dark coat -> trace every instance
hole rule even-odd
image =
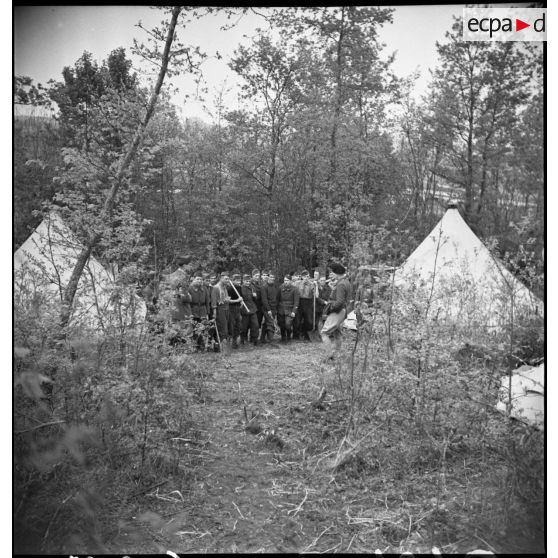
[[[282,284],[279,291],[278,304],[278,314],[283,315],[287,315],[291,313],[296,313],[299,305],[299,301],[300,297],[298,289],[293,285],[287,285]]]
[[[262,286],[260,282],[255,280],[252,280],[251,285],[252,289],[256,294],[256,296],[254,300],[256,304],[257,310],[261,311],[262,309]]]
[[[238,297],[236,293],[237,291],[241,297],[241,286],[239,285],[234,285],[234,289],[232,284],[228,284],[226,288],[227,288],[228,295],[232,300],[236,300]],[[237,308],[241,307],[241,303],[240,301],[238,302],[230,302],[229,305],[230,308]]]
[[[303,280],[299,281],[297,286],[300,294],[300,298],[313,299],[314,289],[314,282],[308,278]]]
[[[266,283],[261,290],[262,306],[262,310],[265,312],[272,311],[274,314],[277,310],[278,306],[279,286],[274,283],[270,285],[271,284]]]
[[[200,319],[207,318],[209,313],[210,301],[208,297],[208,293],[206,287],[202,285],[198,288],[191,286],[188,291],[191,297],[191,306],[192,316]]]
[[[350,283],[346,277],[342,277],[336,284],[330,296],[330,312],[339,312],[343,309],[347,309],[352,298],[352,288]]]
[[[316,304],[317,310],[321,312],[326,305],[330,299],[330,297],[332,290],[330,286],[327,284],[322,287],[320,286],[318,289],[318,297],[316,300]]]
[[[248,285],[242,285],[239,292],[243,299],[246,306],[247,306],[248,310],[241,304],[241,315],[247,315],[256,313],[257,309],[256,299],[257,295],[255,289]]]

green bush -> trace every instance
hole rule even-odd
[[[48,323],[20,308],[16,314],[14,374],[14,516],[16,552],[23,553],[77,551],[104,551],[99,533],[101,517],[107,522],[106,509],[116,512],[131,494],[171,474],[186,479],[189,460],[184,458],[184,444],[178,445],[172,438],[196,438],[197,429],[189,414],[189,400],[196,394],[203,394],[204,376],[187,353],[174,351],[163,337],[149,333],[146,328],[83,335],[81,331],[68,331],[64,341]]]

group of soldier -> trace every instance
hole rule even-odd
[[[181,343],[192,337],[198,349],[208,349],[208,340],[213,351],[221,351],[226,345],[236,350],[241,345],[250,343],[254,345],[270,343],[279,333],[281,342],[287,343],[294,339],[310,340],[313,331],[334,339],[340,337],[341,311],[344,319],[351,296],[351,287],[345,275],[345,268],[339,264],[332,264],[329,279],[316,273],[311,277],[307,270],[283,275],[279,278],[270,270],[253,269],[249,274],[222,272],[218,274],[204,273],[200,271],[189,274],[181,266],[164,280],[170,292],[170,319],[175,333],[171,340],[172,344]],[[155,316],[159,308],[157,297],[151,288],[147,288],[144,293],[151,316]],[[337,325],[328,328],[328,320]]]

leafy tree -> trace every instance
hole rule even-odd
[[[86,125],[85,141],[80,144],[80,153],[69,153],[68,166],[66,176],[61,176],[62,182],[70,183],[69,177],[74,173],[80,181],[81,191],[77,197],[76,207],[88,202],[86,190],[89,182],[97,188],[93,195],[92,214],[96,215],[85,233],[85,246],[82,252],[78,255],[77,262],[64,294],[64,302],[60,321],[63,328],[68,322],[71,308],[79,280],[85,265],[94,248],[102,244],[113,227],[114,222],[120,219],[119,213],[125,206],[129,199],[129,193],[133,191],[133,176],[134,164],[159,99],[166,75],[181,71],[197,71],[202,55],[197,47],[188,47],[176,39],[176,31],[180,16],[190,15],[189,23],[205,14],[215,12],[210,8],[200,10],[184,10],[182,6],[165,9],[170,17],[169,23],[163,22],[162,27],[153,29],[148,33],[151,44],[143,45],[136,42],[135,47],[139,54],[157,64],[159,69],[154,87],[151,92],[146,106],[139,114],[139,118],[132,133],[126,137],[121,149],[114,149],[114,142],[106,140],[103,136],[89,138]],[[89,101],[89,95],[96,90],[97,80],[91,64],[84,60],[84,72],[87,77],[85,91],[79,91],[85,96],[86,108]],[[88,139],[95,140],[98,144],[98,150],[91,159],[87,156],[91,143]],[[122,68],[123,64],[121,56],[115,56],[113,68]],[[108,102],[114,97],[109,90]],[[70,201],[72,199],[73,192],[68,192]],[[66,200],[58,199],[61,203],[66,204]],[[161,41],[164,45],[162,52],[160,48]],[[74,215],[79,218],[80,210]],[[124,70],[130,69],[124,63]],[[95,157],[103,164],[97,164]]]
[[[92,54],[86,51],[76,62],[74,67],[65,67],[62,72],[63,82],[51,82],[49,92],[50,99],[57,104],[59,111],[58,119],[62,133],[68,146],[87,149],[92,140],[91,119],[91,111],[98,108],[102,97],[112,91],[120,95],[128,95],[133,92],[139,95],[137,74],[131,72],[131,61],[126,58],[125,49],[121,47],[111,52],[100,67],[94,59]]]
[[[260,233],[260,239],[253,238],[251,244],[259,244],[264,261],[278,260],[278,239],[286,228],[279,226],[284,208],[278,199],[292,199],[293,205],[304,202],[300,197],[294,198],[286,181],[288,171],[283,163],[282,151],[287,140],[287,135],[292,129],[294,115],[301,101],[301,92],[298,87],[304,65],[303,52],[289,52],[286,44],[274,44],[267,34],[259,34],[250,47],[239,47],[229,66],[244,79],[243,97],[256,102],[257,108],[255,114],[249,115],[230,114],[229,120],[239,141],[238,148],[229,159],[237,178],[237,188],[250,187],[250,195],[245,197],[251,210],[249,215],[255,215],[254,225]],[[290,214],[297,213],[290,208]]]
[[[352,236],[346,224],[353,220],[351,208],[356,198],[373,190],[380,194],[381,188],[379,183],[374,184],[370,170],[362,172],[363,167],[370,163],[368,153],[373,152],[371,143],[382,141],[380,127],[388,93],[393,93],[389,71],[391,60],[383,61],[379,56],[381,49],[377,34],[378,27],[391,21],[391,12],[388,8],[352,7],[293,9],[278,17],[283,22],[282,29],[295,40],[295,33],[302,33],[317,62],[316,70],[306,74],[307,80],[301,88],[319,103],[313,103],[302,111],[302,121],[311,120],[318,123],[320,139],[315,143],[324,147],[316,149],[319,189],[313,192],[314,217],[311,224],[320,261],[323,265],[330,255],[338,257],[347,252]]]
[[[134,159],[147,127],[152,116],[162,87],[171,56],[171,46],[173,41],[178,18],[182,8],[176,6],[172,10],[163,52],[161,56],[161,65],[156,84],[148,103],[145,113],[134,134],[133,138],[126,148],[125,152],[120,156],[111,170],[111,175],[109,179],[110,188],[99,202],[102,208],[99,217],[100,221],[112,221],[114,210],[117,205],[119,192],[126,180],[129,169]],[[103,237],[103,230],[101,227],[88,231],[87,240],[84,248],[78,256],[76,264],[64,294],[64,303],[61,315],[60,322],[62,327],[66,326],[70,317],[71,309],[80,277],[93,249]],[[93,177],[98,175],[93,169]]]
[[[461,19],[456,19],[451,32],[447,32],[448,43],[436,44],[441,61],[434,73],[431,93],[432,101],[430,117],[436,142],[443,149],[444,159],[436,172],[448,182],[463,188],[465,215],[469,223],[475,224],[485,211],[486,202],[492,188],[498,189],[498,166],[504,154],[510,151],[510,133],[518,125],[518,111],[527,99],[530,73],[526,67],[524,57],[516,43],[502,43],[462,42],[461,37]]]
[[[50,104],[46,88],[40,84],[35,85],[30,77],[26,76],[15,76],[13,86],[13,100],[14,104],[38,106],[46,106]]]

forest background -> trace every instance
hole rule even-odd
[[[540,271],[543,260],[543,78],[541,45],[460,43],[458,26],[438,48],[439,62],[425,98],[415,100],[411,78],[399,78],[392,72],[393,58],[380,55],[378,29],[392,20],[388,9],[372,14],[359,10],[341,16],[332,14],[270,18],[270,27],[280,30],[281,41],[261,30],[250,45],[238,47],[229,65],[240,81],[244,98],[250,100],[251,109],[227,110],[224,88],[205,101],[210,123],[195,118],[180,120],[168,94],[164,93],[130,179],[135,183],[125,195],[127,217],[142,222],[142,245],[131,258],[159,271],[171,263],[177,253],[190,252],[208,268],[270,266],[282,272],[295,267],[316,267],[335,257],[349,263],[398,263],[431,230],[448,198],[460,198],[465,219],[481,238],[494,242],[499,255],[525,267],[528,260]],[[28,81],[16,81],[15,103],[44,103],[48,97],[59,105],[57,121],[39,117],[18,120],[15,131],[14,248],[21,244],[41,218],[31,213],[54,195],[75,197],[75,186],[55,187],[69,180],[55,169],[77,169],[76,157],[96,157],[105,170],[116,160],[134,129],[147,93],[123,50],[115,50],[100,64],[90,52],[63,71],[63,80],[38,89]],[[405,244],[383,254],[371,249],[371,240],[381,230],[388,244],[401,234]],[[199,76],[204,55],[194,49],[192,59],[179,72]],[[128,115],[125,122],[116,120],[114,102]],[[88,228],[75,205],[73,223]],[[104,262],[123,266],[114,257],[105,255]],[[99,132],[110,145],[99,146]]]

